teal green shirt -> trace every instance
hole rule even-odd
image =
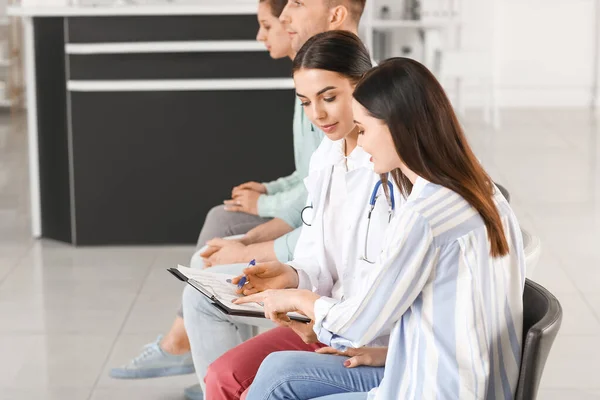
[[[313,153],[319,146],[324,136],[322,131],[314,127],[305,114],[300,101],[296,99],[293,124],[293,133],[294,153],[296,170],[290,175],[265,184],[268,194],[260,196],[257,205],[260,217],[273,217],[282,219],[295,230],[275,240],[274,245],[274,250],[278,260],[285,263],[293,259],[294,249],[300,233],[302,223],[301,218],[301,212],[306,204],[307,192],[304,183],[304,179],[308,174],[310,159]]]
[[[314,127],[306,116],[299,100],[296,99],[293,124],[293,135],[295,166],[296,170],[290,175],[265,184],[268,193],[259,197],[257,206],[259,217],[275,217],[280,218],[293,227],[298,227],[300,218],[297,212],[297,207],[289,207],[293,203],[300,203],[303,207],[307,194],[303,180],[308,174],[310,160],[311,156],[323,139],[324,135],[320,130]]]
[[[301,232],[302,227],[299,227],[291,232],[275,240],[274,245],[274,249],[277,260],[282,263],[286,263],[294,259],[294,251],[295,247]]]

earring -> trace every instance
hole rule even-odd
[[[314,126],[315,125],[311,124],[311,132],[314,132],[315,131]]]

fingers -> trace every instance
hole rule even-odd
[[[252,283],[248,282],[242,289],[242,294],[246,296],[252,295],[258,293],[262,291],[260,289],[255,287]]]
[[[242,294],[246,296],[247,296],[262,292],[259,289],[255,288],[243,288],[242,290]]]
[[[241,288],[236,288],[236,290],[235,290],[237,294],[241,294],[245,296],[247,296],[261,292],[253,286],[248,280],[247,283]],[[237,277],[233,279],[232,280],[232,284],[236,284],[240,281],[241,277]]]
[[[236,288],[236,293],[238,294],[249,295],[253,294],[258,293],[258,290],[255,290],[253,285],[251,284],[249,280],[247,280],[245,284],[240,288],[240,287]],[[237,277],[235,284],[239,283],[241,278]],[[233,281],[232,279],[232,283],[234,283]]]
[[[254,191],[254,189],[250,187],[243,187],[245,188],[241,188],[232,193],[232,198],[239,201],[242,198],[249,196],[249,192]]]
[[[310,334],[312,334],[312,330],[308,324],[297,321],[292,320],[285,314],[288,321],[287,326],[292,329],[302,338],[305,343],[309,343],[311,341]]]
[[[234,212],[244,212],[243,207],[239,206],[229,205],[227,205],[223,208],[227,211]]]
[[[263,189],[261,184],[253,181],[249,182],[247,182],[240,185],[234,188],[233,191],[238,192],[245,190],[260,191],[258,190]]]
[[[237,276],[233,278],[232,277],[231,283],[237,285],[240,280],[241,280],[244,275],[239,275],[241,276]]]
[[[282,314],[274,310],[268,310],[266,306],[265,308],[265,313],[268,314],[268,318],[275,322],[278,322],[280,319],[280,315]]]
[[[204,258],[208,258],[214,254],[214,253],[220,249],[218,247],[210,246],[205,250],[205,251],[199,254],[200,257]]]
[[[341,351],[336,349],[332,347],[326,347],[318,349],[315,351],[322,354],[331,354],[345,356],[350,357],[355,356],[359,354],[358,349],[353,348],[349,348],[345,351]]]
[[[289,321],[289,326],[294,329],[302,330],[306,330],[309,325],[309,324],[303,322],[292,320],[285,314],[286,317]]]
[[[232,198],[234,198],[243,190],[241,186],[242,186],[241,184],[240,186],[234,187],[232,191]]]
[[[244,206],[240,200],[235,199],[233,200],[225,200],[224,203],[224,207],[226,211],[230,211],[239,212],[244,210]]]
[[[336,349],[331,347],[324,347],[316,350],[314,351],[317,353],[321,354],[340,355],[344,355],[343,353]]]
[[[276,323],[282,326],[291,327],[292,327],[293,330],[293,324],[297,321],[292,321],[287,315],[286,313],[273,313],[271,319]]]
[[[252,188],[248,187],[238,188],[233,194],[233,197],[234,199],[241,196],[244,196],[246,193],[247,192],[252,190]]]
[[[246,275],[260,275],[265,273],[269,270],[262,264],[258,264],[258,265],[250,267],[244,269],[243,272]]]
[[[344,366],[348,368],[354,368],[363,365],[367,366],[372,365],[372,360],[369,354],[361,354],[356,356],[355,356],[348,359],[344,362]]]
[[[233,301],[233,303],[238,304],[243,304],[255,302],[255,303],[259,303],[263,301],[265,296],[261,293],[256,293],[258,294],[252,294],[245,297],[238,298]]]
[[[209,247],[210,250],[213,246],[215,249],[213,253],[219,249],[219,248],[224,247],[229,244],[231,244],[231,241],[226,239],[219,238],[215,238],[210,240],[206,243]],[[208,248],[207,251],[208,253]]]
[[[205,268],[209,268],[213,266],[212,261],[211,263],[210,259],[203,259],[204,265]]]
[[[319,349],[315,350],[315,353],[324,354],[332,354],[340,356],[343,355],[339,350],[335,349],[332,347],[322,347]]]

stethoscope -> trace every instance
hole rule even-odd
[[[369,260],[367,250],[368,239],[370,230],[371,216],[376,204],[378,197],[379,189],[381,188],[382,182],[380,179],[375,185],[371,194],[369,202],[370,208],[367,216],[368,220],[364,244],[364,248],[363,255],[358,259],[366,262],[370,264],[374,264],[376,262]],[[392,183],[389,181],[387,181],[387,185],[389,189],[390,199],[388,206],[389,207],[388,214],[388,224],[391,219],[393,215],[395,208],[395,201],[393,187]],[[312,210],[313,206],[311,202],[311,204],[303,208],[301,212],[301,218],[304,225],[311,226],[311,223],[308,223],[305,219],[304,213],[308,210]]]

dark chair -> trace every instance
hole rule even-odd
[[[523,298],[524,315],[523,328],[523,348],[521,365],[515,400],[532,400],[536,398],[544,367],[551,348],[561,325],[562,317],[562,308],[556,297],[539,284],[527,279],[525,286]]]
[[[510,194],[506,188],[501,185],[497,183],[494,184],[498,187],[498,188],[507,201],[509,204],[510,202]]]

